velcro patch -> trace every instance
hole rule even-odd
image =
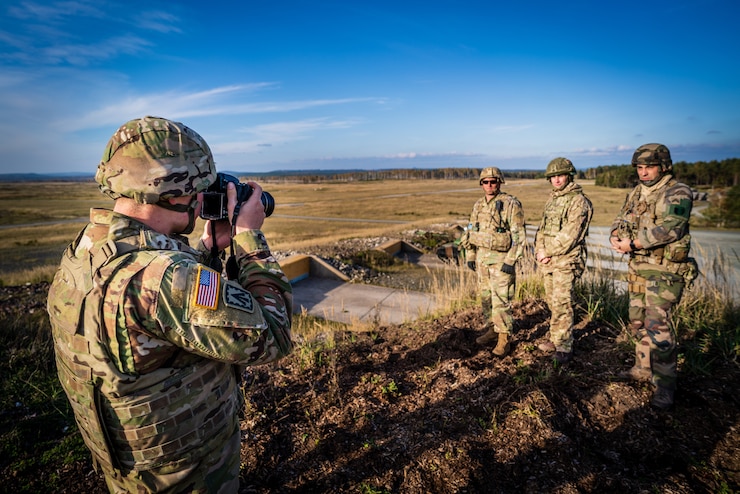
[[[678,204],[670,204],[669,207],[668,214],[685,218],[688,218],[691,204],[687,199],[681,199]]]
[[[234,283],[224,283],[224,302],[226,306],[252,313],[254,309],[254,303],[252,295],[246,290],[240,286]]]
[[[193,306],[214,310],[217,308],[221,277],[217,272],[199,264],[198,268],[197,281],[193,296]]]

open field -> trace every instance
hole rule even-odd
[[[347,238],[382,235],[392,236],[396,232],[417,228],[423,229],[433,224],[465,223],[473,204],[482,194],[475,180],[392,180],[371,182],[308,184],[265,183],[263,187],[276,198],[276,212],[266,220],[263,229],[274,251],[299,250],[309,246],[329,244]],[[113,202],[100,194],[95,183],[50,182],[46,183],[0,183],[0,229],[4,230],[0,240],[0,278],[10,284],[29,269],[36,268],[41,279],[56,265],[63,250],[82,226],[91,207],[111,207]],[[518,197],[523,205],[527,224],[537,225],[550,188],[546,180],[510,180],[501,189]],[[583,185],[595,208],[593,226],[608,226],[624,200],[627,191],[594,186],[592,182],[584,181]]]

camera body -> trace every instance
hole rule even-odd
[[[253,188],[249,185],[245,183],[241,183],[236,177],[223,173],[217,173],[216,181],[207,189],[203,193],[203,203],[201,208],[200,217],[207,220],[217,220],[228,219],[227,196],[226,197],[227,184],[230,182],[235,184],[237,196],[237,203],[241,203],[247,201],[252,194]],[[267,217],[273,213],[275,204],[273,196],[267,192],[263,191],[260,199]]]

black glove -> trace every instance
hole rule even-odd
[[[504,263],[501,268],[501,271],[507,274],[512,275],[515,273],[515,267],[511,265]]]
[[[467,267],[473,271],[476,271],[476,265],[475,261],[467,261]]]

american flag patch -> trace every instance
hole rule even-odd
[[[218,304],[218,300],[220,285],[220,275],[214,271],[199,265],[197,279],[197,286],[194,294],[193,303],[195,306],[215,310]]]

